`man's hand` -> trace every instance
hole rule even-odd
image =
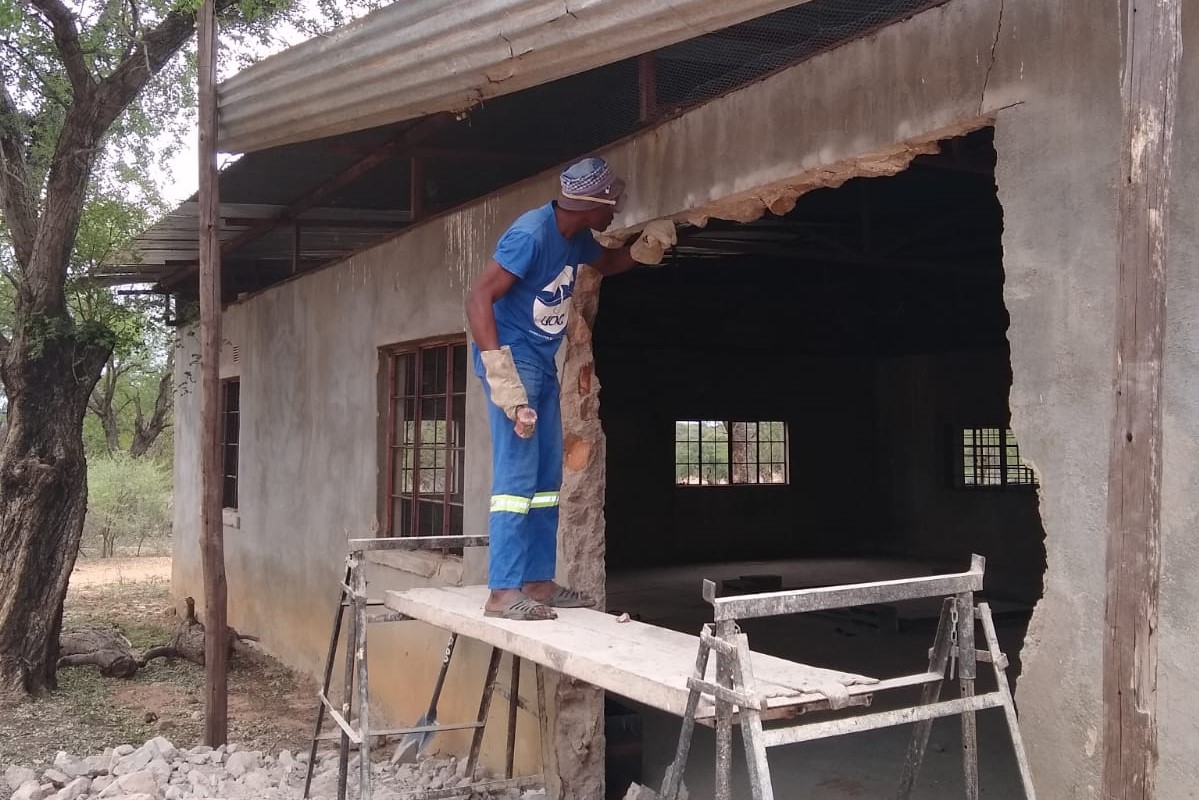
[[[631,248],[631,254],[634,260],[642,264],[651,265],[656,265],[661,263],[665,251],[677,243],[677,235],[674,223],[668,220],[654,220],[647,225]]]
[[[504,346],[498,349],[480,351],[491,396],[492,402],[505,413],[508,418],[516,423],[515,430],[523,438],[531,437],[535,429],[536,415],[530,407],[527,393],[519,376],[509,346]]]

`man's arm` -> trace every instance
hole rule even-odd
[[[613,249],[603,249],[600,254],[590,265],[603,275],[608,276],[615,275],[627,271],[638,263],[633,259],[629,246]]]
[[[498,334],[494,315],[493,304],[508,291],[517,279],[515,275],[502,268],[495,260],[491,260],[476,280],[467,298],[466,305],[466,314],[472,337],[481,351],[499,350]]]
[[[661,263],[665,251],[677,244],[676,224],[669,220],[656,220],[648,223],[631,246],[603,250],[590,264],[605,276],[623,273],[637,264],[656,265]]]

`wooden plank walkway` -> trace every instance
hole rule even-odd
[[[487,593],[485,586],[424,588],[387,592],[385,603],[390,609],[464,637],[474,639],[642,704],[680,716],[684,714],[688,694],[687,681],[694,672],[699,643],[698,637],[634,621],[621,623],[614,615],[587,609],[558,609],[559,618],[554,621],[523,622],[484,617],[482,610]],[[849,694],[865,702],[876,680],[869,677],[805,665],[754,652],[751,659],[758,692],[772,708],[820,704],[829,696]],[[699,718],[712,715],[711,702],[700,704]],[[710,660],[708,680],[714,680],[714,658]]]

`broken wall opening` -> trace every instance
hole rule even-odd
[[[1009,432],[1011,369],[1003,294],[1002,211],[995,193],[993,131],[987,128],[941,143],[941,153],[917,157],[908,169],[892,177],[861,179],[802,195],[791,212],[746,224],[713,220],[704,229],[682,228],[679,248],[666,264],[603,282],[593,335],[607,453],[606,517],[609,608],[693,634],[712,612],[699,597],[700,578],[714,578],[725,593],[855,582],[963,569],[973,551],[988,557],[987,595],[1001,618],[1002,645],[1015,659],[1041,586],[1045,557],[1035,474],[1019,457],[1019,444]],[[857,610],[834,618],[789,620],[781,627],[750,626],[754,648],[810,663],[877,674],[919,662],[938,609],[934,604]],[[672,740],[670,722],[644,717],[641,776],[653,783],[669,757],[655,742]],[[867,770],[870,757],[853,767],[868,781],[891,773]],[[636,711],[612,707],[612,716],[625,726]],[[795,788],[816,786],[797,772]]]

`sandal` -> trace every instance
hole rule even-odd
[[[596,605],[595,600],[587,597],[578,591],[555,584],[554,592],[541,603],[552,608],[591,608]]]
[[[513,600],[509,605],[502,610],[495,611],[484,609],[484,616],[509,620],[524,621],[539,621],[556,619],[558,617],[547,604],[540,603],[525,595],[521,595]]]

